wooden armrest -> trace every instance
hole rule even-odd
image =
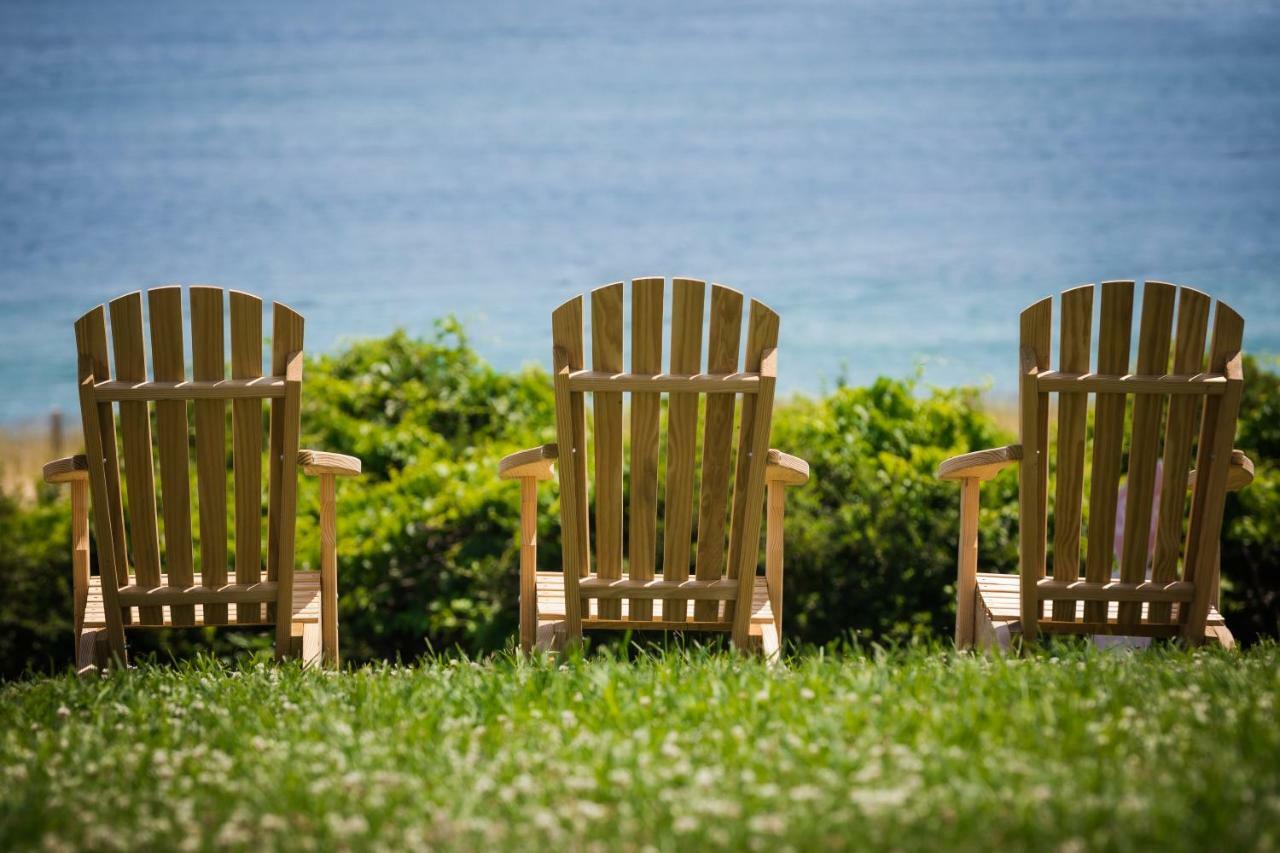
[[[355,457],[337,453],[314,450],[299,450],[297,458],[297,462],[308,475],[318,475],[355,476],[360,474],[362,470],[361,461]]]
[[[558,446],[553,443],[512,453],[502,459],[498,468],[500,478],[506,480],[532,478],[539,481],[549,479],[552,475],[553,462],[558,458]]]
[[[798,485],[806,483],[809,478],[809,466],[806,461],[795,456],[773,449],[769,449],[767,456],[765,478],[766,482],[779,482],[785,485]]]
[[[1242,450],[1233,450],[1231,454],[1230,466],[1227,476],[1227,491],[1237,491],[1249,485],[1254,477],[1254,464]],[[1196,482],[1196,470],[1191,470],[1188,479],[1188,488],[1193,489]]]
[[[999,471],[1022,458],[1022,449],[1020,445],[1009,445],[1003,447],[970,452],[947,459],[938,466],[936,476],[941,479],[952,480],[976,479],[983,481],[993,478]]]
[[[51,461],[43,466],[43,480],[48,483],[62,483],[88,479],[87,464],[87,458],[83,453]]]

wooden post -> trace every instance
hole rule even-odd
[[[978,527],[980,479],[970,477],[961,480],[960,533],[958,547],[957,601],[955,639],[956,648],[972,648],[975,638],[976,574],[978,544]]]
[[[520,622],[519,626],[521,650],[526,654],[530,653],[536,640],[537,622],[537,600],[536,577],[537,551],[537,480],[532,477],[521,478],[520,580]]]
[[[73,566],[74,627],[78,649],[86,609],[90,576],[90,561],[88,519],[88,494],[89,486],[87,478],[71,481],[72,544]]]
[[[336,477],[332,474],[321,474],[320,481],[321,578],[321,642],[324,665],[336,667],[339,663],[339,649],[337,607],[337,570]]]
[[[780,482],[769,482],[767,486],[766,537],[766,580],[777,636],[781,638],[782,630],[784,533],[785,485]]]

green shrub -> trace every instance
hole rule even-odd
[[[876,639],[950,635],[952,631],[959,501],[957,484],[936,479],[936,465],[953,454],[1005,444],[1010,441],[981,410],[973,390],[934,390],[925,396],[917,395],[915,383],[880,378],[867,388],[841,387],[817,400],[800,399],[781,407],[775,417],[772,445],[807,459],[813,475],[808,485],[790,491],[787,508],[784,630],[793,637],[821,644],[855,627],[860,635]],[[1009,471],[984,487],[981,546],[981,564],[991,571],[1016,569],[1016,477]]]
[[[69,500],[51,488],[41,488],[35,503],[23,504],[11,496],[0,494],[0,678],[11,678],[29,669],[45,672],[61,668],[73,659],[72,592]]]
[[[540,369],[501,374],[476,356],[457,323],[446,319],[424,340],[398,332],[386,338],[362,341],[308,363],[302,445],[356,455],[364,461],[364,477],[339,484],[340,614],[343,652],[346,659],[414,658],[427,648],[485,652],[511,643],[517,625],[519,488],[496,477],[497,461],[508,452],[555,440],[551,379]],[[794,641],[822,643],[853,630],[865,638],[949,637],[952,633],[959,487],[933,477],[937,464],[949,455],[1010,442],[971,389],[922,390],[917,382],[881,378],[868,387],[841,387],[815,398],[796,398],[778,405],[771,444],[810,461],[811,483],[790,491],[787,508],[785,633]],[[44,488],[38,501],[27,506],[0,496],[0,673],[9,678],[29,665],[42,669],[71,661],[69,521],[65,493]],[[1280,632],[1280,478],[1273,467],[1280,449],[1280,377],[1251,360],[1237,443],[1258,465],[1254,484],[1228,501],[1223,548],[1225,614],[1242,642]],[[985,571],[1017,569],[1017,477],[1013,468],[983,486],[979,563]],[[539,490],[539,564],[544,570],[559,567],[558,488],[548,483]],[[300,568],[316,568],[319,553],[316,482],[302,478],[297,554]],[[186,634],[161,634],[157,640],[137,631],[135,649],[159,648],[184,655],[189,646]],[[266,634],[221,632],[216,650],[265,644]]]

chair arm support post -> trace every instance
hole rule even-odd
[[[536,581],[537,559],[537,477],[521,477],[520,540],[520,567],[519,626],[521,651],[528,655],[535,645],[537,627],[537,596]]]
[[[767,484],[766,541],[766,582],[775,626],[780,638],[782,630],[784,539],[785,486],[781,481],[772,481]]]
[[[321,642],[324,665],[335,667],[339,666],[339,645],[337,611],[337,528],[336,505],[336,475],[331,473],[320,474],[321,591]]]
[[[981,480],[976,477],[967,477],[961,481],[960,525],[957,561],[957,596],[955,642],[957,648],[971,648],[975,642],[977,585],[976,576],[978,549],[978,520],[980,503],[979,498]]]
[[[72,548],[74,619],[75,636],[78,648],[80,635],[82,630],[87,603],[90,578],[90,548],[88,511],[89,505],[89,492],[87,478],[71,481]]]

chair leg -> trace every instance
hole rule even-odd
[[[562,621],[546,621],[538,624],[533,649],[537,651],[556,653],[564,650],[566,635],[566,623]]]
[[[101,670],[107,667],[111,660],[110,647],[106,629],[91,629],[80,633],[77,641],[76,668],[77,675],[83,677],[95,675]]]
[[[537,643],[537,599],[536,576],[537,552],[537,479],[528,477],[521,480],[519,632],[521,650],[527,655]]]
[[[780,638],[775,625],[771,623],[761,623],[759,627],[759,635],[761,646],[761,650],[765,660],[771,666],[777,665],[780,661]]]
[[[957,600],[956,630],[954,640],[957,648],[971,648],[974,644],[977,625],[976,607],[977,587],[976,572],[978,544],[978,526],[980,481],[975,478],[965,478],[961,484],[960,532],[958,545]]]
[[[322,626],[318,623],[304,623],[302,627],[301,659],[304,667],[317,666],[322,665],[324,661],[323,653]]]
[[[1223,649],[1235,649],[1235,643],[1234,638],[1228,627],[1224,626],[1206,627],[1206,642],[1217,642]]]
[[[334,475],[322,475],[320,479],[321,491],[321,615],[322,657],[325,665],[335,667],[339,665],[339,640],[338,629],[336,489]]]

